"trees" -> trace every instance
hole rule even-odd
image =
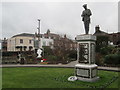
[[[57,61],[57,57],[53,54],[53,50],[48,46],[43,46],[43,50],[42,54],[43,58],[47,59],[48,63],[56,63]]]
[[[98,37],[97,35],[96,46],[96,64],[100,65],[104,65],[104,56],[108,54],[110,50],[110,48],[108,48],[108,41],[109,39],[107,35],[99,35]]]
[[[104,57],[104,63],[111,65],[120,65],[120,48],[115,48],[110,52],[112,53],[110,53]]]
[[[101,50],[101,48],[106,47],[108,46],[108,42],[109,40],[108,36],[104,36],[106,35],[102,36],[97,36],[96,45],[96,52],[100,52]]]
[[[120,55],[116,54],[108,54],[110,55],[106,55],[104,59],[104,62],[107,64],[117,65],[120,64]]]
[[[101,47],[100,52],[96,54],[96,63],[99,65],[103,65],[116,66],[120,64],[120,48],[112,46],[109,46],[109,45],[105,47]]]
[[[119,65],[120,63],[120,58],[119,60],[120,56],[120,53],[117,52],[119,52],[118,48],[117,48],[113,46],[108,45],[108,43],[109,39],[107,35],[100,35],[102,36],[97,36],[96,45],[96,53],[97,51],[96,56],[96,63],[99,65],[105,65],[106,64],[111,66],[114,65]]]
[[[42,47],[44,48],[44,52],[43,50],[44,56],[42,57],[46,58],[49,63],[61,63],[65,64],[74,60],[76,60],[77,56],[77,51],[75,50],[70,50],[70,48],[66,47],[66,43],[63,42],[65,41],[61,41],[58,46],[54,46],[54,48],[52,49],[48,46],[46,46]]]

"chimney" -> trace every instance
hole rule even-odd
[[[4,42],[6,39],[7,38],[4,38]]]
[[[67,38],[66,34],[65,33],[64,38]]]
[[[50,34],[50,30],[48,28],[47,33],[48,34]]]
[[[95,31],[99,31],[100,29],[99,25],[98,24],[95,28]]]

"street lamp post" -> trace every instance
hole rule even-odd
[[[38,19],[38,29],[37,27],[38,31],[38,36],[37,34],[38,38],[38,47],[37,54],[38,54],[37,58],[41,58],[42,57],[41,54],[42,53],[40,40],[40,19]]]
[[[40,19],[38,19],[38,29],[37,27],[38,31],[38,50],[40,47]]]

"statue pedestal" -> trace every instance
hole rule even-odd
[[[75,67],[75,76],[77,76],[78,80],[90,82],[93,82],[99,79],[99,77],[97,77],[97,65],[95,64],[89,64],[91,65],[85,64],[76,64]]]
[[[90,35],[79,35],[76,37],[77,43],[78,41],[77,46],[77,59],[79,63],[80,64],[76,64],[75,67],[75,75],[77,76],[78,80],[86,81],[90,82],[93,82],[99,79],[99,77],[97,77],[97,65],[95,63],[95,46],[96,36]]]

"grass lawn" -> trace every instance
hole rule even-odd
[[[118,81],[119,83],[118,76],[118,72],[106,71],[101,71],[103,70],[98,71],[98,76],[101,78],[96,82],[92,83],[80,81],[76,81],[72,82],[68,81],[67,80],[69,76],[73,76],[74,74],[74,69],[70,68],[46,68],[30,67],[17,67],[15,68],[3,68],[2,71],[2,88],[118,88]]]
[[[2,73],[2,68],[0,68],[0,90],[2,89],[2,74],[1,71]]]

